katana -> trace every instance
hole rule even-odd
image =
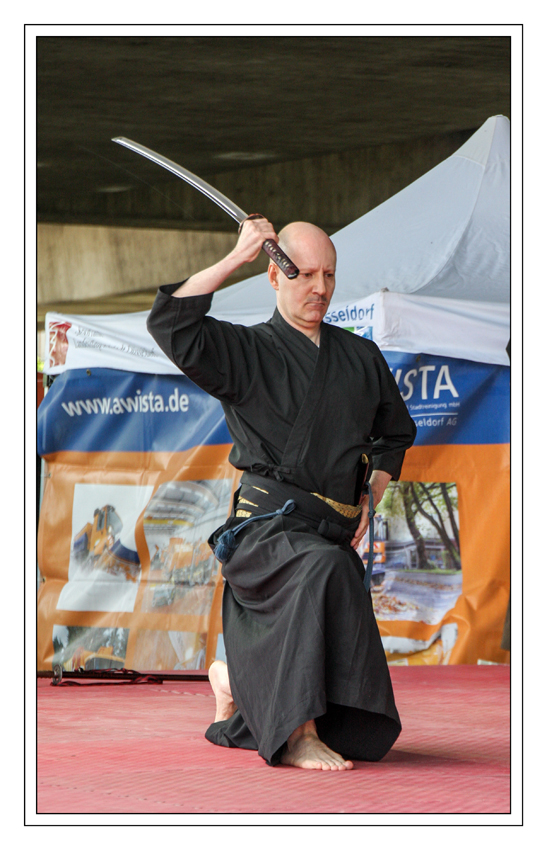
[[[228,198],[205,181],[173,161],[138,143],[124,137],[116,137],[111,140],[145,157],[171,172],[191,185],[213,201],[222,209],[238,222],[240,226],[249,218],[262,218],[258,215],[248,215]],[[273,240],[267,240],[262,244],[262,248],[290,280],[298,276],[299,270],[295,265]]]

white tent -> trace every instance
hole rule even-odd
[[[340,257],[338,275],[346,299],[362,297],[386,287],[392,292],[484,302],[509,303],[510,173],[510,128],[508,119],[499,116],[491,118],[455,153],[395,196],[336,234],[334,241]]]
[[[338,254],[336,291],[327,320],[355,327],[361,313],[371,315],[370,305],[375,302],[374,340],[384,349],[426,352],[507,365],[505,349],[509,336],[510,251],[510,127],[508,119],[498,115],[489,119],[458,151],[396,195],[332,236]],[[275,305],[274,293],[263,273],[216,294],[211,314],[245,324],[269,318]]]
[[[510,266],[510,126],[507,118],[500,116],[491,117],[458,151],[396,195],[332,236],[338,255],[336,291],[326,320],[373,338],[381,349],[432,354],[508,366]],[[169,374],[178,371],[155,345],[145,328],[147,312],[116,316],[69,316],[48,313],[46,329],[69,320],[68,349],[64,365],[46,365],[46,373],[55,374],[69,368],[98,366]],[[264,273],[215,293],[211,314],[215,317],[246,325],[269,319],[275,307],[275,294]]]

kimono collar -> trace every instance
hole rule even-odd
[[[284,318],[276,306],[276,308],[269,323],[274,327],[276,331],[282,335],[287,335],[291,336],[301,344],[307,347],[311,346],[313,350],[318,351],[320,346],[311,340],[306,334],[290,325]],[[321,338],[323,338],[325,327],[325,323],[322,323],[321,330]]]

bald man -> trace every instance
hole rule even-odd
[[[209,541],[218,554],[219,537],[228,530],[236,531],[237,549],[219,556],[224,564],[223,627],[227,664],[216,660],[208,671],[216,699],[216,716],[205,736],[216,745],[254,749],[271,765],[286,764],[301,768],[342,771],[353,768],[353,760],[379,761],[397,740],[401,727],[370,596],[363,584],[364,568],[356,549],[368,526],[368,497],[362,496],[367,458],[374,505],[380,501],[389,480],[399,477],[406,449],[411,446],[417,433],[385,360],[374,343],[323,321],[335,290],[336,250],[326,233],[310,223],[295,222],[278,234],[264,217],[245,221],[235,248],[218,263],[177,284],[161,287],[148,320],[148,329],[162,349],[191,380],[222,403],[233,444],[229,460],[243,474],[230,517]],[[255,259],[266,239],[276,240],[300,271],[292,281],[272,262],[267,277],[276,294],[277,307],[270,321],[246,328],[207,317],[213,294],[232,272]]]

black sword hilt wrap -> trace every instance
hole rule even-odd
[[[298,276],[299,270],[296,266],[290,259],[274,241],[270,239],[265,241],[262,246],[262,250],[272,259],[285,275],[288,279],[293,279]],[[257,214],[251,214],[240,223],[238,230],[239,233],[243,225],[247,220],[251,219],[264,218],[264,216]]]

